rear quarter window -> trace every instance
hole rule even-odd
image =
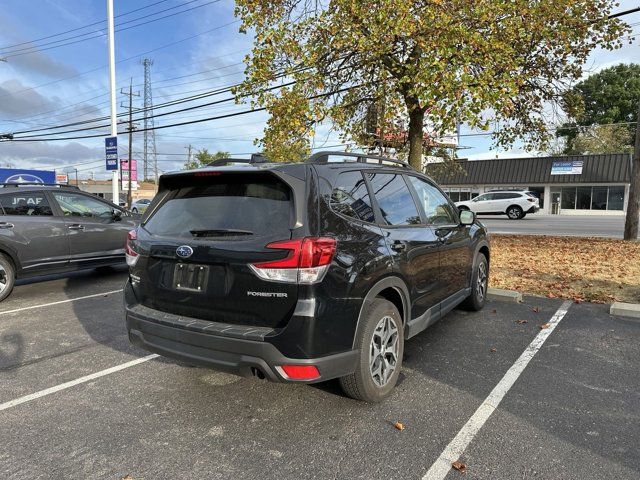
[[[276,232],[289,232],[292,216],[292,193],[288,185],[271,175],[239,175],[229,174],[218,177],[186,178],[182,185],[175,188],[167,195],[166,199],[145,223],[144,228],[152,234],[183,237],[206,236],[219,237],[241,235],[270,235]],[[193,178],[192,185],[188,184],[188,178]]]

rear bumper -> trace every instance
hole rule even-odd
[[[530,209],[525,212],[526,213],[530,214],[538,212],[540,209],[540,207],[535,205],[533,205]]]
[[[191,319],[158,311],[138,305],[126,305],[126,323],[130,341],[140,347],[167,357],[243,376],[262,376],[271,381],[280,382],[313,383],[324,381],[350,374],[354,371],[358,357],[358,351],[354,350],[317,358],[306,359],[295,359],[284,356],[273,344],[269,343],[267,329],[243,327],[236,327]],[[320,374],[319,378],[309,381],[290,380],[281,375],[276,366],[291,365],[313,365],[317,367]]]

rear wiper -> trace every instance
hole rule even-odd
[[[247,230],[233,229],[206,229],[201,230],[191,230],[190,232],[193,236],[198,237],[213,237],[234,236],[249,235],[253,235],[253,232]]]

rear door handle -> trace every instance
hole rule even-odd
[[[14,228],[14,224],[7,222],[0,222],[0,229],[9,229]]]
[[[73,224],[68,226],[68,228],[71,230],[84,230],[85,227],[83,225],[77,224]]]

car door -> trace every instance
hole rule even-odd
[[[69,235],[70,262],[80,267],[115,262],[120,259],[124,261],[124,248],[127,232],[136,227],[131,217],[123,209],[89,194],[61,190],[50,192],[53,198],[62,213]]]
[[[55,215],[48,198],[44,192],[16,187],[12,193],[1,192],[0,197],[1,214],[0,219],[0,244],[19,261],[21,269],[18,273],[22,274],[33,275],[63,270],[68,266],[69,248],[67,231],[64,219]]]
[[[439,242],[438,251],[438,269],[439,273],[437,290],[441,293],[441,300],[449,299],[454,302],[458,300],[457,296],[462,294],[469,285],[472,261],[470,248],[471,242],[470,228],[460,224],[458,215],[454,207],[442,192],[432,183],[421,177],[410,175],[408,178],[422,208],[426,223],[434,232]]]
[[[473,201],[473,207],[470,209],[476,213],[487,213],[492,212],[494,195],[493,193],[486,193],[476,197]]]
[[[432,229],[424,224],[411,192],[402,173],[375,171],[366,174],[367,182],[375,200],[378,220],[392,257],[395,270],[404,278],[410,294],[412,319],[420,317],[430,308],[437,304],[443,297],[441,282],[439,281],[438,256],[439,241]]]
[[[493,207],[492,212],[500,213],[504,213],[511,204],[515,203],[513,199],[519,197],[519,195],[515,193],[503,192],[499,192],[494,194]]]

